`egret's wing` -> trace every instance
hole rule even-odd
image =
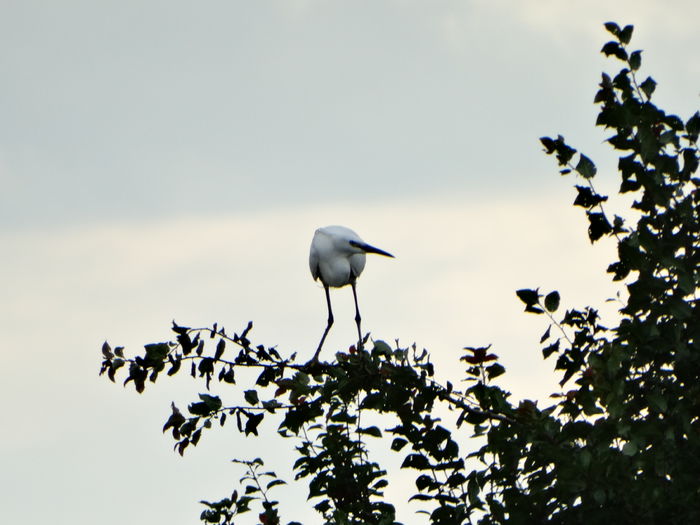
[[[363,253],[358,253],[353,255],[349,258],[351,273],[353,280],[360,276],[365,266],[366,260],[366,255]]]
[[[320,277],[319,260],[319,255],[317,249],[312,241],[309,258],[309,265],[312,276],[315,281]]]

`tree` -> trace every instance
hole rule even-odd
[[[552,405],[541,409],[531,400],[513,404],[508,393],[492,381],[506,371],[489,348],[465,348],[468,386],[463,392],[433,380],[433,367],[426,352],[367,341],[337,354],[335,362],[302,364],[272,348],[253,344],[249,338],[252,324],[232,336],[221,327],[193,328],[172,324],[176,340],[146,345],[144,353],[132,358],[104,343],[102,370],[113,382],[121,368],[139,393],[150,381],[185,370],[205,383],[207,391],[182,411],[174,405],[163,429],[171,432],[180,455],[217,422],[222,426],[233,421],[242,434],[257,436],[262,418],[277,418],[279,434],[294,443],[296,479],[306,480],[314,506],[328,524],[395,524],[394,506],[382,498],[387,472],[368,455],[367,442],[377,439],[404,456],[403,468],[416,470],[414,499],[423,502],[433,524],[570,523],[633,522],[642,523],[700,523],[700,313],[697,296],[700,280],[700,179],[694,176],[699,165],[700,112],[684,121],[651,103],[656,83],[650,76],[640,82],[641,50],[629,51],[633,27],[604,24],[613,37],[601,50],[623,64],[614,78],[604,73],[594,100],[601,107],[596,124],[611,132],[607,141],[619,154],[620,194],[633,193],[635,220],[607,213],[606,198],[592,185],[597,171],[592,159],[567,145],[563,137],[540,139],[546,153],[556,157],[561,173],[579,176],[574,204],[586,210],[590,242],[611,236],[617,243],[618,255],[607,271],[627,288],[615,327],[602,326],[596,309],[590,306],[559,313],[559,293],[527,289],[516,291],[528,312],[549,317],[550,324],[540,340],[544,359],[556,357],[555,368],[561,375],[562,392],[553,394]],[[205,523],[232,524],[254,504],[260,504],[259,522],[268,525],[282,523],[269,491],[282,482],[273,472],[263,472],[263,460],[240,461],[246,469],[244,492],[205,505],[201,518]],[[209,390],[213,382],[244,395],[244,405],[227,405]],[[456,428],[447,428],[435,414],[438,403],[459,412]],[[456,438],[468,434],[477,438],[476,450],[461,451]],[[371,412],[381,414],[386,428],[364,425],[362,415]],[[247,388],[239,383],[249,370],[256,370],[254,384]]]

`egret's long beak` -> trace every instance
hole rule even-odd
[[[351,245],[361,249],[362,250],[367,253],[372,253],[394,258],[393,255],[385,251],[365,243],[359,243],[353,240],[349,241]]]

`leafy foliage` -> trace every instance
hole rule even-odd
[[[415,500],[437,503],[436,523],[457,523],[466,516],[466,479],[462,473],[465,467],[457,444],[437,417],[432,416],[436,401],[459,407],[464,421],[484,421],[492,417],[504,420],[504,415],[486,412],[466,394],[442,387],[432,380],[433,368],[426,351],[418,352],[416,348],[392,348],[378,340],[370,351],[352,349],[347,353],[338,353],[334,365],[322,363],[298,364],[291,359],[282,359],[274,348],[254,347],[247,338],[251,323],[241,335],[228,336],[223,328],[189,328],[173,324],[177,341],[147,345],[146,354],[153,356],[152,348],[158,348],[159,362],[138,356],[133,359],[118,358],[105,342],[102,372],[112,379],[122,360],[129,363],[129,373],[123,384],[133,382],[137,391],[142,393],[146,384],[142,377],[154,382],[167,363],[177,374],[183,362],[190,362],[190,373],[209,388],[214,377],[221,383],[236,384],[231,371],[243,368],[259,370],[254,388],[240,389],[244,403],[226,406],[218,396],[199,393],[199,400],[188,405],[185,415],[175,404],[162,430],[171,432],[177,451],[182,455],[189,445],[197,446],[203,432],[217,422],[223,427],[233,415],[239,433],[258,435],[259,426],[266,416],[277,416],[279,435],[297,440],[296,479],[309,478],[309,498],[316,500],[315,507],[329,523],[395,523],[395,507],[382,500],[383,488],[387,485],[386,472],[368,457],[366,440],[392,436],[390,448],[398,452],[410,444],[402,467],[417,470]],[[216,503],[209,503],[201,518],[208,523],[230,524],[236,515],[246,512],[252,499],[261,499],[269,523],[277,523],[277,501],[269,501],[259,485],[258,490],[246,489],[245,497],[232,496]],[[471,349],[465,359],[471,364],[470,374],[480,377],[495,377],[505,371],[499,363],[484,366],[497,358],[483,349]],[[395,426],[385,429],[361,424],[361,413],[369,411],[393,416]],[[249,468],[263,464],[257,461]]]
[[[239,432],[254,437],[263,431],[264,419],[275,419],[279,435],[296,443],[295,479],[307,481],[310,499],[327,524],[396,524],[394,506],[383,498],[388,473],[369,456],[371,440],[403,456],[402,468],[414,471],[416,492],[409,498],[421,503],[432,524],[569,523],[633,522],[646,523],[696,523],[700,521],[700,319],[697,296],[700,279],[700,181],[697,177],[700,112],[685,121],[656,107],[651,100],[657,83],[650,77],[640,82],[641,51],[628,49],[634,29],[609,22],[605,26],[614,39],[604,45],[601,52],[622,62],[622,69],[613,77],[604,73],[594,101],[601,107],[596,123],[610,132],[607,142],[619,153],[620,193],[632,193],[638,218],[633,225],[606,211],[607,196],[599,194],[592,183],[599,172],[591,159],[567,144],[563,136],[541,138],[546,153],[555,156],[562,174],[579,175],[574,204],[586,210],[589,238],[592,243],[607,237],[617,243],[618,255],[607,271],[627,288],[616,327],[605,327],[592,306],[560,312],[561,294],[524,288],[515,292],[528,312],[548,317],[550,324],[540,339],[544,359],[554,357],[563,390],[552,395],[552,405],[541,409],[533,401],[510,402],[508,393],[493,382],[506,371],[489,347],[465,347],[466,385],[464,392],[436,382],[428,353],[375,341],[372,348],[337,353],[334,363],[299,363],[270,347],[250,343],[251,323],[239,334],[228,335],[222,327],[190,328],[173,324],[174,340],[146,345],[142,355],[126,358],[122,348],[104,344],[101,372],[114,382],[118,372],[140,393],[165,372],[170,376],[186,370],[210,391],[213,380],[238,401],[228,405],[220,396],[204,392],[183,411],[174,405],[162,431],[170,432],[180,455],[217,422],[221,427],[233,419]],[[241,481],[244,490],[214,503],[203,501],[202,522],[230,525],[254,503],[260,505],[259,523],[280,524],[279,503],[269,497],[270,490],[284,483],[274,472],[262,472],[263,460],[237,461],[247,469]],[[450,428],[435,415],[439,403],[458,413],[456,427]],[[385,428],[365,424],[367,413],[380,414]],[[460,450],[459,440],[471,436],[472,450]],[[246,370],[255,371],[253,384],[242,386]]]

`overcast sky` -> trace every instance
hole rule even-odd
[[[655,96],[664,109],[687,119],[700,102],[700,5],[695,0],[558,1],[417,0],[331,1],[67,1],[0,0],[0,235],[3,299],[0,303],[0,398],[5,401],[0,446],[0,523],[198,524],[199,499],[217,499],[231,492],[242,473],[227,460],[274,450],[270,466],[289,479],[294,444],[245,439],[230,428],[211,432],[182,458],[172,452],[170,438],[159,433],[173,399],[183,407],[201,387],[186,380],[166,381],[140,396],[97,376],[103,339],[136,352],[145,343],[168,339],[171,319],[190,325],[223,324],[232,332],[253,319],[255,341],[311,357],[326,322],[324,291],[308,275],[308,246],[316,226],[343,224],[355,229],[365,240],[397,255],[396,260],[370,257],[358,288],[364,325],[375,337],[429,348],[442,378],[459,382],[461,347],[492,343],[509,371],[502,384],[518,398],[545,399],[556,387],[551,362],[541,362],[538,341],[546,320],[524,314],[513,290],[528,286],[561,291],[564,307],[604,304],[618,289],[604,274],[615,247],[604,242],[591,248],[582,211],[571,208],[573,179],[561,178],[537,142],[541,135],[561,133],[598,162],[601,188],[614,191],[616,157],[604,147],[605,132],[593,127],[597,110],[592,102],[601,70],[618,67],[598,53],[607,38],[601,24],[609,20],[636,24],[632,47],[643,49],[643,72],[660,82]],[[353,342],[352,293],[344,288],[333,293],[336,321],[323,352],[329,355]],[[320,522],[306,507],[304,486],[281,492],[283,521]],[[416,473],[403,471],[389,492],[406,523],[418,523],[404,504]],[[216,390],[229,405],[240,401],[225,390]],[[262,429],[275,433],[272,420]]]

